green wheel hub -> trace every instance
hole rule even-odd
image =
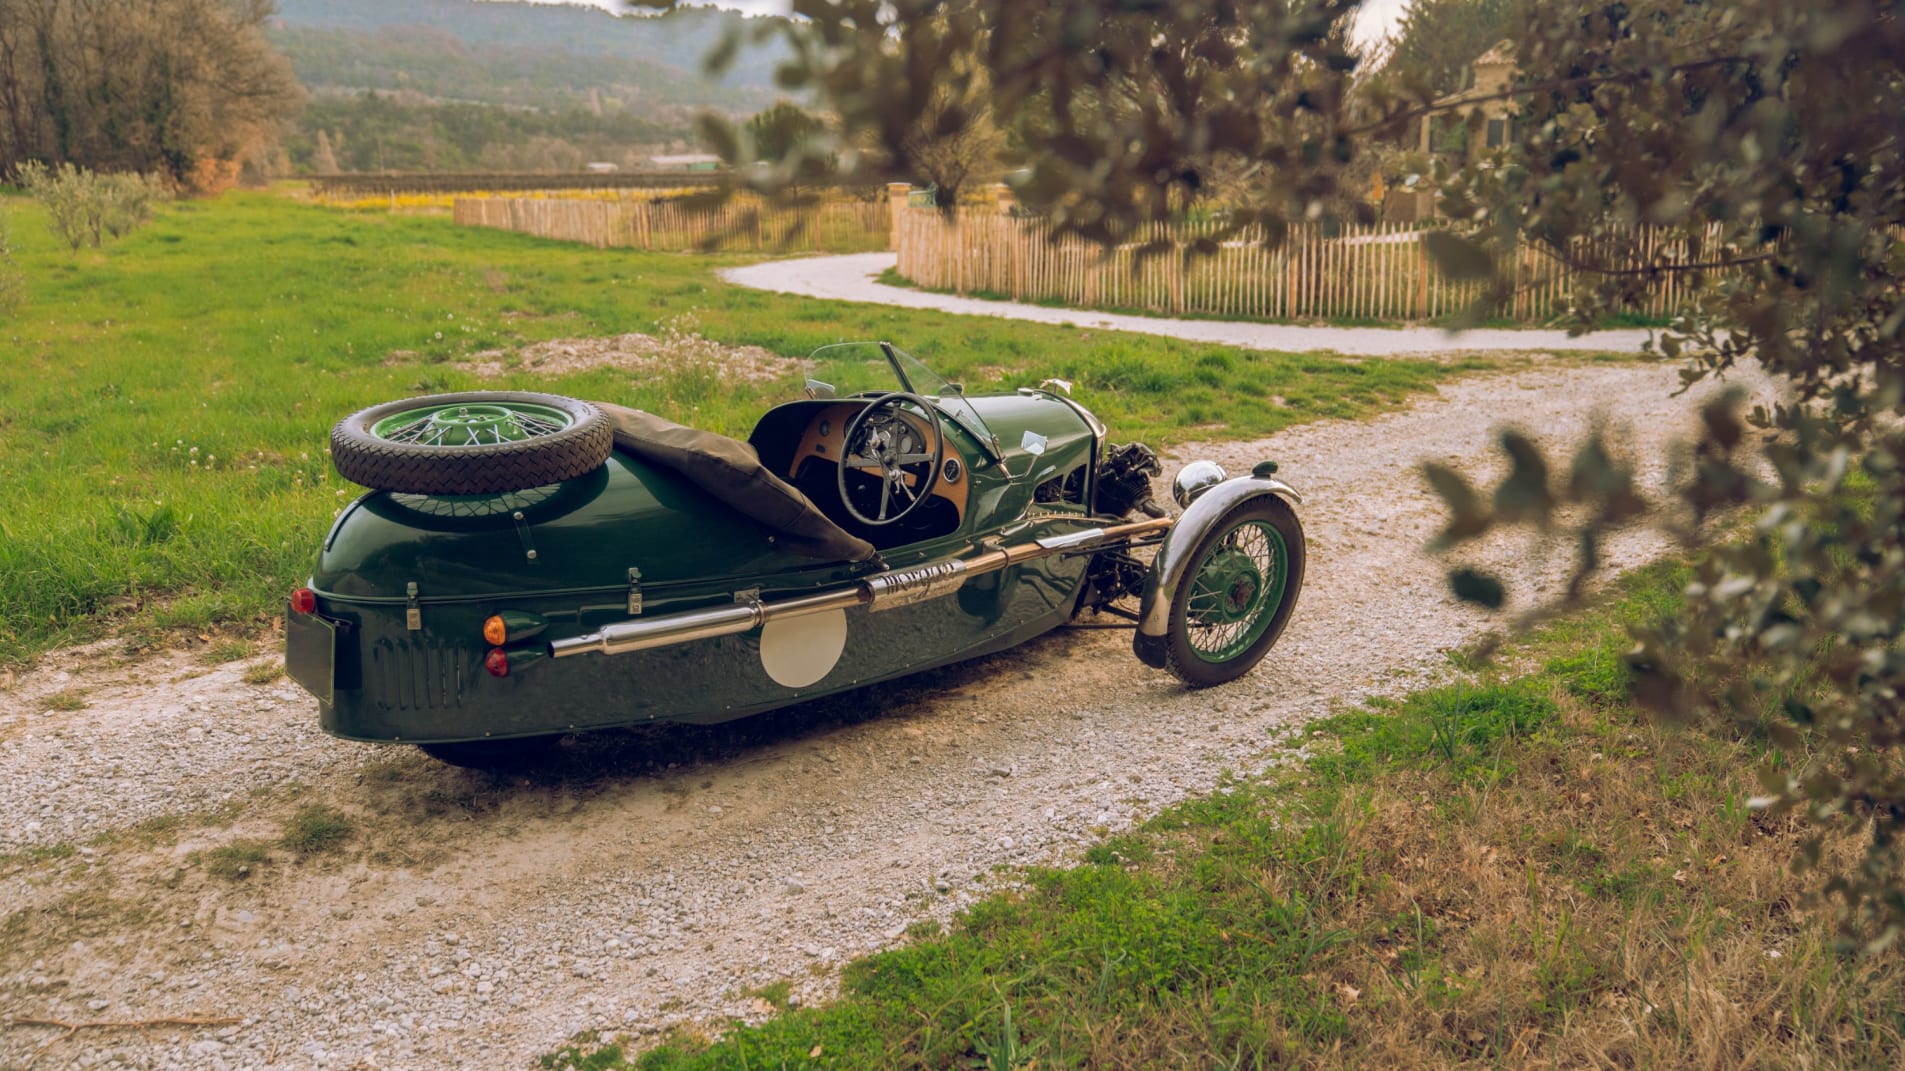
[[[1186,637],[1191,651],[1204,662],[1222,663],[1242,655],[1263,636],[1282,599],[1289,577],[1289,562],[1283,536],[1273,524],[1259,520],[1247,520],[1218,538],[1195,568],[1186,610]]]
[[[395,443],[451,447],[492,445],[536,438],[562,431],[573,423],[569,414],[554,408],[525,403],[469,403],[409,410],[380,420],[369,429],[378,438]]]

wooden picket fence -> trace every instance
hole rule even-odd
[[[690,207],[670,201],[605,201],[550,198],[456,198],[452,216],[457,224],[499,228],[556,240],[580,242],[601,248],[618,247],[665,250],[860,252],[887,249],[891,238],[891,217],[886,203],[869,201],[831,201],[794,208],[772,207],[737,199],[713,208]]]
[[[1113,251],[1073,237],[1052,242],[1041,219],[967,211],[950,220],[932,208],[907,208],[898,215],[898,273],[923,288],[1083,307],[1240,318],[1428,321],[1465,311],[1485,290],[1483,281],[1451,282],[1431,264],[1419,224],[1293,225],[1278,249],[1266,248],[1263,232],[1254,226],[1221,239],[1215,252],[1185,258],[1179,251],[1219,235],[1222,226],[1211,222],[1156,224]],[[1522,321],[1540,321],[1561,312],[1568,300],[1574,273],[1548,249],[1524,242],[1506,261],[1514,283],[1513,295],[1497,313]],[[1647,284],[1635,310],[1659,317],[1677,310],[1687,281],[1669,274]],[[1638,267],[1660,254],[1681,258],[1662,230],[1641,231],[1631,253]],[[1140,257],[1140,247],[1159,241],[1168,251]]]

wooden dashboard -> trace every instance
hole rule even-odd
[[[844,454],[844,429],[847,423],[865,407],[865,402],[842,402],[821,408],[810,420],[793,455],[789,471],[781,475],[792,481],[808,458],[819,458],[837,466]],[[932,492],[932,496],[946,500],[955,507],[958,516],[963,520],[968,498],[969,482],[966,459],[956,448],[949,434],[941,464],[941,477]],[[931,430],[920,416],[898,409],[898,415],[925,441],[931,442]],[[946,467],[947,460],[957,461],[955,478],[949,479]]]

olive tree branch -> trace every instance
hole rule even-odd
[[[1554,257],[1569,268],[1608,277],[1634,277],[1718,269],[1765,261],[1773,258],[1774,254],[1770,252],[1743,255],[1704,262],[1659,264],[1630,268],[1613,268],[1576,259],[1556,247],[1543,244]]]
[[[1355,137],[1375,133],[1398,124],[1433,115],[1465,109],[1483,103],[1578,87],[1608,84],[1629,84],[1653,80],[1659,72],[1650,70],[1620,72],[1602,75],[1590,75],[1546,81],[1481,95],[1465,96],[1460,99],[1428,104],[1391,115],[1377,121],[1342,131],[1341,137]],[[1746,62],[1746,56],[1726,55],[1665,67],[1667,74],[1682,73],[1717,66]]]

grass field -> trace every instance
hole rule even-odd
[[[545,1067],[663,1071],[796,1067],[1045,1069],[1050,1068],[1897,1068],[1905,1061],[1905,971],[1895,955],[1866,961],[1836,950],[1829,922],[1805,909],[1808,882],[1787,870],[1802,831],[1797,821],[1747,810],[1756,768],[1772,754],[1761,725],[1661,727],[1627,706],[1619,656],[1629,645],[1625,626],[1676,606],[1690,571],[1670,564],[1635,573],[1599,611],[1555,626],[1509,652],[1521,675],[1496,672],[1316,724],[1291,767],[1183,804],[1089,851],[1080,866],[1020,873],[1019,887],[976,904],[944,932],[848,965],[839,1000],[730,1030],[720,1042],[682,1033],[637,1056],[588,1039],[545,1059]]]
[[[474,351],[558,338],[673,328],[798,356],[826,342],[886,337],[976,390],[1062,377],[1124,439],[1256,437],[1296,422],[1377,412],[1482,363],[1341,359],[1245,351],[1152,338],[793,298],[727,286],[713,271],[740,258],[596,250],[452,224],[444,218],[331,211],[268,192],[165,205],[154,224],[102,250],[73,255],[54,245],[37,206],[19,197],[1,197],[26,283],[26,303],[0,327],[0,478],[11,499],[0,519],[0,664],[120,628],[139,635],[262,624],[305,570],[334,511],[358,490],[340,484],[324,454],[329,425],[353,409],[410,394],[487,385],[444,363]],[[641,406],[677,420],[741,435],[766,405],[795,395],[799,382],[731,385],[702,365],[645,377],[601,370],[545,381],[518,376],[497,382]]]

